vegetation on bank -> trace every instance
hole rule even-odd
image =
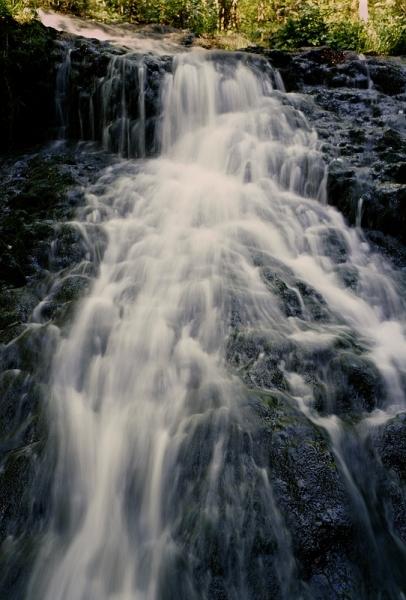
[[[199,35],[211,35],[216,39],[219,33],[224,37],[243,36],[252,42],[283,49],[294,49],[298,47],[328,45],[338,49],[351,49],[360,52],[375,52],[385,54],[406,54],[406,9],[403,0],[361,0],[369,10],[368,22],[359,18],[359,0],[261,0],[0,0],[0,15],[12,14],[20,19],[31,19],[38,8],[50,9],[79,16],[107,21],[128,21],[141,24],[156,23],[190,30]]]
[[[20,24],[13,19],[3,11],[0,20],[0,104],[2,108],[0,112],[0,154],[18,146],[29,147],[34,143],[47,139],[49,132],[46,125],[49,121],[49,115],[53,115],[54,107],[53,87],[55,58],[54,53],[54,37],[56,32],[45,28],[38,21],[34,20]]]

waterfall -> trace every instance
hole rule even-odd
[[[146,97],[146,91],[151,85],[151,78],[155,77],[158,83],[162,74],[156,73],[154,59],[133,53],[106,55],[107,63],[104,74],[98,77],[97,66],[93,67],[96,73],[92,73],[92,65],[86,62],[86,55],[81,66],[85,72],[90,71],[91,75],[82,79],[75,70],[77,57],[73,48],[66,45],[64,49],[64,57],[57,70],[56,85],[56,113],[57,137],[61,139],[71,139],[100,142],[105,150],[119,155],[124,158],[141,158],[155,151],[155,123],[158,118],[155,107],[150,99]]]
[[[56,77],[55,109],[56,113],[57,129],[57,137],[61,139],[65,139],[67,135],[69,126],[68,117],[68,105],[69,89],[71,70],[71,48],[64,45],[65,57],[58,67]]]
[[[258,459],[254,432],[258,417],[254,410],[260,393],[274,391],[329,438],[354,506],[361,506],[361,495],[344,451],[345,431],[327,357],[337,348],[370,366],[382,381],[382,397],[358,412],[361,427],[373,427],[375,409],[384,421],[405,407],[404,384],[406,353],[403,303],[389,268],[325,200],[325,169],[316,134],[266,63],[243,54],[193,53],[176,56],[161,85],[160,156],[147,160],[120,160],[101,174],[98,183],[87,190],[87,205],[82,216],[85,224],[102,223],[109,242],[92,290],[80,304],[69,335],[62,339],[52,367],[52,396],[48,410],[58,448],[53,493],[53,517],[44,538],[28,593],[29,600],[122,600],[312,598],[299,572],[292,539],[269,467]],[[104,146],[123,156],[145,156],[145,71],[143,62],[119,58],[112,60],[108,77],[99,83],[103,110],[95,112],[95,102],[87,102],[94,129],[102,128]],[[232,347],[260,331],[264,350],[244,364]],[[279,348],[274,377],[265,362],[268,347]],[[399,589],[391,579],[388,598],[398,597]],[[135,124],[126,112],[130,102],[138,116]],[[313,363],[313,379],[305,374],[310,359]],[[134,72],[137,83],[133,90],[127,85]],[[382,557],[382,577],[390,580]],[[368,519],[362,515],[360,529]]]

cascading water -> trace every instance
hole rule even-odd
[[[56,94],[55,98],[56,118],[58,126],[57,136],[62,139],[66,138],[69,125],[67,120],[68,114],[68,97],[71,68],[71,50],[69,47],[65,47],[65,59],[62,61],[57,70],[56,81]]]
[[[73,138],[83,140],[100,142],[105,150],[115,153],[122,157],[140,158],[146,156],[147,146],[150,153],[155,149],[155,128],[156,112],[155,101],[146,96],[146,87],[150,89],[151,81],[147,80],[155,76],[155,84],[159,86],[159,82],[163,75],[158,72],[165,64],[163,59],[134,54],[105,55],[107,65],[102,76],[98,77],[93,73],[78,83],[72,73],[75,69],[76,52],[67,46],[65,56],[57,71],[56,86],[56,106],[57,136],[61,139]],[[91,63],[86,65],[85,59],[85,69],[91,70]]]
[[[162,80],[161,157],[146,161],[122,161],[106,170],[95,187],[88,189],[84,223],[103,223],[109,243],[90,294],[80,305],[69,336],[61,341],[53,366],[53,398],[49,406],[58,446],[53,498],[54,512],[30,585],[28,598],[46,600],[119,600],[314,598],[299,571],[292,538],[277,500],[271,469],[257,458],[255,399],[264,391],[274,391],[326,434],[345,484],[361,534],[368,533],[372,555],[378,548],[362,486],[348,459],[348,445],[329,363],[333,351],[351,354],[382,376],[382,397],[359,409],[357,428],[361,431],[405,408],[404,387],[406,348],[402,318],[404,307],[389,269],[325,201],[325,169],[314,133],[294,105],[294,98],[275,88],[275,74],[264,64],[241,54],[191,54],[175,57],[172,72]],[[242,365],[237,341],[259,333],[270,348],[280,348],[272,373],[264,350]],[[400,598],[401,584],[382,555],[376,584],[390,598]],[[128,154],[130,131],[121,95],[119,153]],[[105,113],[112,110],[111,89],[104,87]],[[142,121],[142,95],[137,95],[138,113]],[[141,155],[144,134],[136,136]],[[141,65],[137,79],[145,81]]]

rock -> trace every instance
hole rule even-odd
[[[269,60],[273,67],[278,69],[283,68],[287,68],[291,63],[293,59],[292,55],[290,53],[279,50],[272,49],[274,50],[268,50],[263,53]]]
[[[194,33],[187,33],[183,38],[181,41],[181,44],[186,47],[190,47],[193,45],[195,38],[196,37]]]
[[[65,128],[64,134],[71,140],[91,140],[103,143],[105,149],[121,155],[135,157],[153,154],[157,151],[156,127],[160,116],[160,86],[165,75],[171,68],[173,57],[168,56],[129,54],[123,49],[97,44],[93,40],[82,38],[74,38],[64,47],[61,68],[68,52],[70,52],[70,64],[65,89],[60,91],[64,102],[64,122],[58,124]],[[123,134],[122,97],[126,98],[125,117],[129,127]],[[138,131],[142,127],[145,133],[145,143],[140,149]],[[144,108],[145,114],[141,114],[137,94],[144,94]]]
[[[293,407],[289,399],[271,394],[261,394],[263,403],[268,407],[262,417],[263,425],[254,435],[254,456],[259,465],[266,465],[270,474],[276,502],[281,513],[282,519],[289,532],[293,551],[296,558],[300,578],[308,584],[319,569],[329,577],[337,565],[345,565],[344,555],[353,556],[351,511],[346,496],[345,486],[322,432]],[[339,594],[331,597],[345,598]]]
[[[348,59],[348,53],[325,46],[325,47],[318,48],[307,51],[300,54],[301,58],[313,62],[320,64],[334,65],[342,63]]]
[[[55,44],[56,32],[46,28],[36,21],[19,25],[14,19],[2,20],[0,31],[0,101],[2,108],[0,119],[0,152],[29,146],[47,139],[54,116],[55,80]]]
[[[406,413],[402,412],[372,432],[371,437],[371,445],[376,453],[383,467],[381,474],[382,487],[381,496],[385,505],[385,509],[392,524],[394,534],[406,545],[406,441]],[[394,566],[399,568],[401,576],[405,577],[401,563],[394,562]]]
[[[342,415],[347,415],[371,411],[377,407],[384,405],[386,397],[385,387],[380,374],[374,364],[365,357],[359,356],[353,352],[340,352],[329,362],[327,380],[330,385],[328,394],[322,398],[318,408],[322,411],[326,409],[331,413]]]
[[[395,184],[380,185],[375,187],[374,193],[363,206],[362,221],[362,226],[369,230],[377,230],[395,237],[406,244],[406,187]]]
[[[382,61],[370,60],[368,63],[370,76],[376,89],[383,93],[391,96],[404,93],[406,90],[406,74],[404,66]]]
[[[385,173],[389,180],[393,180],[394,182],[399,184],[406,185],[406,162],[398,162],[398,163],[387,165],[386,169],[386,173]]]
[[[398,478],[406,483],[406,413],[402,413],[391,420],[386,424],[380,428],[379,433],[376,439],[376,446],[383,464],[395,474]]]

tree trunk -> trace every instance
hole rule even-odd
[[[360,19],[366,22],[368,21],[368,0],[359,0],[359,15]]]

